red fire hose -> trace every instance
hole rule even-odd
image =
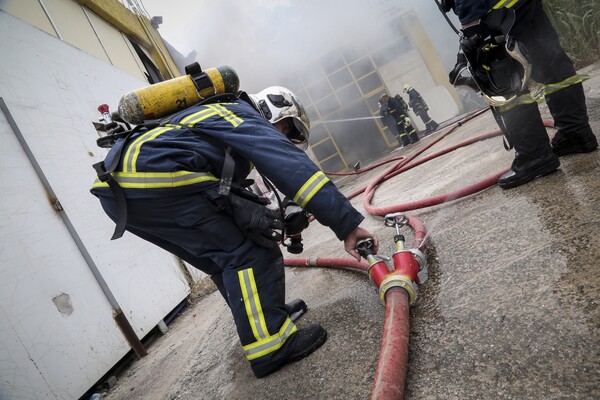
[[[409,320],[409,293],[401,287],[391,287],[385,293],[385,316],[380,355],[375,374],[371,395],[372,400],[382,400],[403,399],[408,362],[409,336],[410,325]],[[410,157],[400,157],[388,160],[366,169],[348,175],[362,173],[392,161],[399,160],[375,179],[366,187],[355,192],[347,197],[350,199],[364,192],[363,206],[369,214],[381,216],[392,213],[418,209],[439,204],[475,193],[496,184],[499,178],[506,170],[485,179],[479,182],[456,191],[421,200],[388,207],[376,208],[370,204],[377,186],[386,180],[416,166],[454,150],[482,140],[497,136],[502,133],[497,130],[480,135],[443,150],[410,164],[416,157],[441,140],[462,124],[488,110],[487,108],[471,114],[456,123],[437,139]],[[296,267],[322,267],[351,269],[365,272],[369,270],[369,264],[363,261],[359,262],[353,259],[336,259],[284,259],[284,265]],[[423,249],[427,235],[426,228],[420,220],[413,216],[406,215],[409,224],[415,233],[411,249]],[[553,121],[543,121],[547,127],[553,127]]]
[[[315,259],[285,259],[284,262],[285,266],[294,267],[319,267],[328,268],[351,269],[362,271],[366,272],[369,266],[365,261],[359,262],[354,259],[331,258],[327,259],[321,258]]]
[[[383,332],[380,354],[371,394],[371,399],[403,399],[408,362],[409,336],[409,302],[407,292],[400,288],[392,288],[386,293],[385,314]]]

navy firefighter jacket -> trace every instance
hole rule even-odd
[[[207,104],[191,107],[175,115],[165,124],[153,129],[135,133],[128,138],[121,154],[121,160],[112,175],[122,187],[128,199],[179,195],[201,191],[207,188],[217,186],[221,175],[225,152],[228,148],[235,162],[233,182],[240,182],[247,177],[253,166],[266,177],[284,194],[312,214],[322,224],[330,227],[341,241],[357,227],[364,218],[307,155],[275,128],[249,104],[242,100],[232,102]],[[90,191],[97,196],[113,196],[108,185],[96,179]],[[104,161],[108,166],[116,153],[114,145]]]
[[[473,22],[482,18],[493,8],[518,8],[528,0],[455,0],[454,11],[463,25]]]

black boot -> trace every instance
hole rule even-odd
[[[403,133],[398,135],[399,140],[397,141],[401,142],[402,146],[407,146],[410,144],[411,144],[409,136],[405,132]]]
[[[282,347],[271,357],[268,364],[256,360],[251,363],[252,369],[257,378],[262,378],[278,370],[286,364],[300,360],[306,357],[316,350],[326,342],[327,338],[327,332],[319,325],[313,325],[306,328],[300,329],[288,339]]]
[[[428,124],[428,129],[430,132],[430,133],[435,131],[439,128],[439,124],[435,121],[431,119],[429,123]]]
[[[554,119],[557,132],[552,141],[552,150],[558,156],[562,156],[577,153],[586,153],[595,150],[598,146],[598,142],[590,127],[582,84],[578,83],[565,88],[546,96],[546,100],[552,115]]]
[[[420,139],[416,130],[413,126],[414,125],[410,124],[405,128],[409,136],[411,143],[415,143],[419,141],[420,141]]]
[[[586,153],[590,152],[598,148],[598,142],[595,136],[591,133],[585,137],[577,135],[568,135],[564,134],[559,130],[552,141],[552,151],[558,156],[564,156],[569,154]]]
[[[499,178],[498,184],[501,188],[506,189],[516,187],[531,181],[536,178],[542,176],[547,175],[557,170],[560,165],[560,162],[557,156],[551,152],[547,152],[543,157],[539,157],[532,159],[521,156],[517,153],[510,170]]]
[[[498,180],[498,185],[504,189],[512,188],[528,182],[540,176],[546,175],[556,170],[560,164],[558,158],[552,151],[547,134],[536,102],[531,104],[523,104],[501,113],[496,110],[494,114],[507,138],[514,147],[516,154],[510,170]]]
[[[295,299],[285,305],[286,311],[293,323],[295,321],[306,312],[307,308],[307,304],[301,299]]]

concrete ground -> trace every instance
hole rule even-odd
[[[562,157],[560,171],[508,191],[495,186],[471,196],[432,207],[407,212],[421,220],[428,229],[427,256],[429,263],[429,280],[421,286],[418,301],[411,307],[409,364],[405,394],[406,399],[600,399],[600,152]],[[255,379],[240,347],[229,311],[217,291],[207,296],[174,320],[168,333],[149,346],[149,356],[134,362],[118,376],[117,385],[103,396],[107,399],[368,399],[379,354],[384,312],[375,289],[364,274],[351,271],[310,268],[287,268],[287,299],[302,297],[309,305],[309,312],[298,321],[300,327],[319,321],[329,332],[329,341],[311,356],[263,379]],[[504,150],[500,136],[456,150],[386,181],[377,190],[372,203],[379,207],[401,204],[456,190],[508,168],[514,155]],[[328,229],[315,222],[304,232],[304,258],[347,257],[341,244]],[[435,152],[471,137],[498,128],[489,111],[460,127],[423,154]],[[585,69],[592,77],[584,83],[592,126],[600,134],[600,64]],[[384,226],[380,217],[367,216],[364,226],[377,232],[381,243],[380,254],[392,255],[394,230]],[[357,176],[338,179],[338,186],[347,195],[365,186],[391,164]],[[408,148],[388,154],[379,161],[416,152],[447,131],[443,129]],[[351,201],[362,212],[363,195]]]

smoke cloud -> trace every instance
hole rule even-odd
[[[445,23],[433,1],[413,0],[251,0],[244,1],[232,0],[174,1],[144,0],[144,4],[150,15],[162,15],[164,20],[158,31],[178,50],[185,55],[193,50],[197,52],[197,61],[205,68],[220,65],[230,65],[238,72],[243,90],[255,92],[266,86],[279,84],[279,76],[323,55],[344,43],[363,44],[381,41],[389,34],[383,23],[392,13],[411,8],[418,12],[427,29],[431,28],[437,39],[432,37],[446,64],[451,64],[457,47],[456,38],[448,34],[451,30]]]

